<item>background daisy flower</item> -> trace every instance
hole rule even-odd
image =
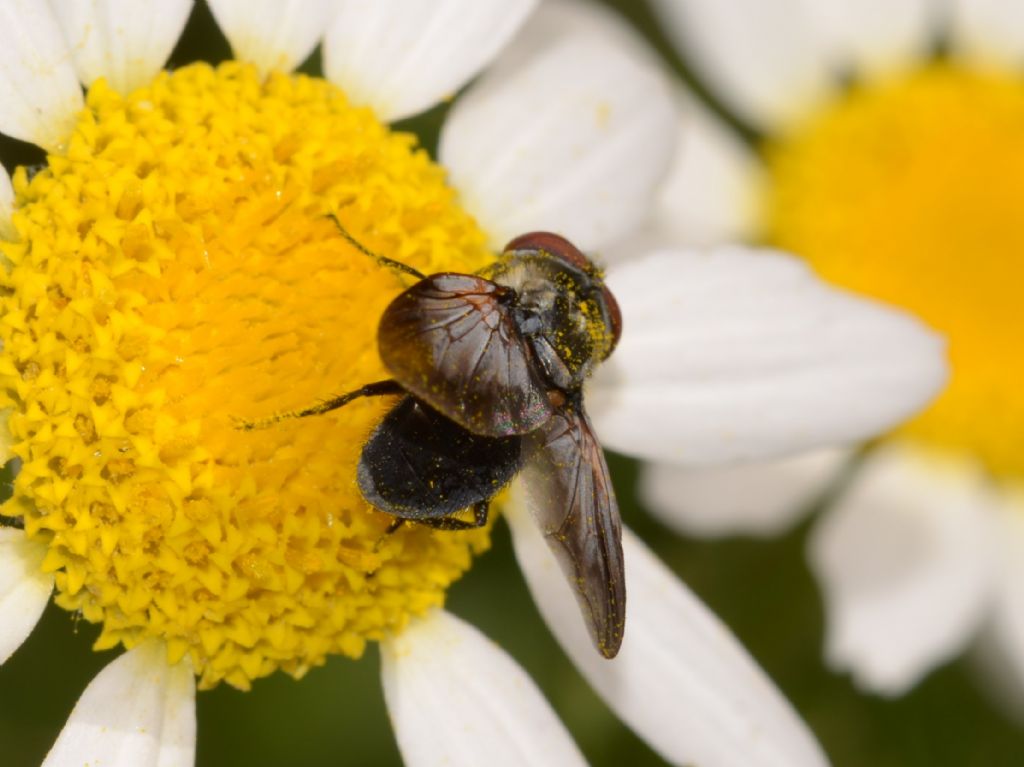
[[[900,694],[982,634],[1003,659],[1002,681],[1024,685],[1024,646],[1021,503],[1024,370],[1019,352],[1024,322],[1019,300],[1021,236],[1017,213],[1024,150],[1021,4],[1014,2],[908,2],[895,4],[654,0],[667,35],[743,132],[739,134],[705,110],[691,125],[650,236],[767,242],[798,253],[827,280],[906,307],[949,339],[952,374],[948,389],[929,409],[867,452],[837,492],[809,540],[809,558],[823,588],[828,622],[826,656],[835,668],[850,671],[859,685],[884,694]],[[785,529],[834,483],[851,450],[826,450],[768,463],[750,463],[703,472],[656,466],[643,478],[645,496],[666,523],[694,534],[771,533]]]
[[[4,179],[6,281],[2,370],[10,454],[22,461],[4,515],[25,525],[0,531],[2,657],[20,646],[49,598],[101,628],[95,647],[128,646],[87,687],[45,763],[190,764],[196,740],[195,690],[224,682],[241,689],[278,669],[300,678],[331,654],[361,656],[367,641],[381,641],[383,687],[400,747],[407,764],[478,763],[497,754],[512,764],[581,764],[578,749],[525,672],[476,630],[440,609],[446,589],[489,544],[489,529],[452,533],[412,527],[382,539],[390,519],[365,505],[350,480],[362,437],[382,412],[372,407],[250,434],[235,429],[233,420],[286,410],[382,376],[372,340],[376,317],[401,286],[339,238],[325,214],[336,211],[362,243],[426,271],[475,271],[514,232],[557,228],[589,251],[627,235],[645,213],[673,150],[675,117],[660,75],[640,57],[585,29],[577,33],[558,10],[539,13],[522,29],[533,3],[443,3],[413,11],[404,3],[211,4],[239,61],[159,71],[191,11],[190,3],[57,5],[5,4],[4,86],[12,106],[0,116],[0,130],[48,150],[48,168]],[[508,515],[526,576],[555,631],[610,706],[661,754],[677,764],[823,764],[814,737],[727,630],[628,532],[631,648],[614,663],[591,664],[562,605],[570,594],[515,498]],[[713,332],[691,363],[753,384],[758,370],[771,380],[747,406],[791,407],[809,376],[817,417],[773,435],[748,414],[708,427],[707,439],[686,449],[710,462],[863,437],[911,413],[942,383],[942,344],[910,318],[826,289],[783,255],[764,255],[772,272],[820,322],[776,328],[781,353],[727,365]],[[672,260],[656,253],[609,274],[610,284],[636,317],[621,349],[634,364],[610,370],[595,392],[608,432],[671,451],[673,421],[661,426],[636,388],[651,382],[670,405],[692,368],[659,370],[656,357],[679,346],[692,323],[670,283]],[[496,56],[493,65],[454,106],[440,138],[441,168],[382,122],[413,114],[460,88]],[[710,255],[710,282],[731,279],[751,254],[733,250]],[[321,41],[327,79],[286,74]],[[874,403],[858,422],[838,416],[865,396]],[[654,312],[641,311],[653,285],[668,291]],[[861,340],[838,354],[822,353],[848,336]],[[825,384],[837,376],[853,383],[830,394]],[[614,423],[626,411],[639,419],[628,428]],[[736,402],[706,402],[710,416]]]

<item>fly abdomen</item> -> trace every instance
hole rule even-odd
[[[491,498],[512,479],[522,466],[521,436],[491,437],[473,434],[413,397],[408,396],[387,414],[371,435],[363,449],[357,476],[360,489],[367,501],[383,511],[404,519],[423,520],[443,518]]]

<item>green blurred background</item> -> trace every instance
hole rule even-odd
[[[968,662],[962,659],[933,673],[911,693],[893,702],[859,694],[847,679],[828,672],[821,660],[823,621],[819,594],[803,560],[807,523],[785,537],[772,540],[693,541],[680,539],[648,517],[635,499],[636,463],[613,455],[611,462],[625,523],[637,531],[689,586],[728,624],[811,725],[836,767],[961,766],[995,767],[1024,764],[1024,733],[989,705]],[[388,766],[402,764],[389,725],[379,683],[377,651],[373,647],[359,663],[336,657],[298,683],[281,673],[258,682],[249,694],[224,686],[198,696],[199,733],[197,766],[229,765],[311,767],[330,765]],[[505,527],[498,524],[493,547],[450,592],[449,609],[479,627],[515,657],[538,682],[593,766],[665,764],[625,727],[592,692],[545,629],[519,574]],[[33,767],[41,763],[82,689],[115,654],[90,651],[97,629],[51,606],[28,642],[0,670],[0,767]],[[216,62],[229,56],[229,49],[204,5],[199,4],[173,57],[172,65],[202,59]],[[642,31],[676,71],[700,93],[704,92],[670,50],[648,10],[640,3],[610,0]],[[7,167],[43,162],[42,154],[30,146],[0,137],[0,158]],[[400,126],[418,133],[426,147],[433,147],[445,111],[443,107]]]

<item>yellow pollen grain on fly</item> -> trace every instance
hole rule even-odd
[[[1024,477],[1024,369],[1024,315],[1020,295],[1024,279],[1024,227],[1019,223],[1024,191],[1024,78],[1018,73],[971,72],[948,64],[934,64],[896,80],[856,87],[801,128],[770,142],[765,151],[770,171],[766,200],[766,231],[769,241],[804,256],[827,280],[908,309],[948,337],[952,375],[948,388],[931,407],[898,433],[942,448],[971,453],[999,477]]]
[[[56,573],[56,603],[102,625],[96,647],[131,646],[152,636],[166,641],[172,659],[190,654],[203,688],[224,681],[241,688],[279,668],[298,677],[333,653],[358,657],[366,642],[402,628],[409,618],[443,602],[446,588],[489,543],[489,531],[440,532],[409,524],[385,536],[393,518],[369,507],[356,489],[355,470],[362,444],[393,400],[361,400],[326,416],[285,421],[263,430],[241,431],[236,424],[303,407],[387,376],[376,353],[376,325],[383,308],[409,281],[354,250],[326,216],[331,212],[368,248],[424,271],[477,271],[491,259],[484,235],[459,205],[443,174],[409,135],[393,133],[327,82],[302,76],[259,76],[247,66],[231,62],[216,68],[198,64],[160,75],[151,85],[123,98],[100,82],[92,86],[66,152],[30,179],[23,169],[15,174],[17,240],[0,245],[9,263],[0,297],[0,407],[7,408],[10,449],[23,463],[2,514],[23,516],[27,535],[49,547],[43,568]]]

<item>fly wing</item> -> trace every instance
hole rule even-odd
[[[395,379],[411,393],[471,432],[492,437],[532,432],[551,416],[552,410],[543,385],[529,357],[529,353],[504,300],[510,290],[475,275],[444,273],[428,277],[404,291],[386,308],[378,328],[378,344],[383,363]]]
[[[575,588],[578,600],[596,647],[607,658],[615,657],[621,644],[625,619],[625,586],[620,517],[606,462],[589,420],[582,408],[566,407],[557,411],[549,421],[530,438],[536,442],[524,475],[530,507],[566,577]]]

